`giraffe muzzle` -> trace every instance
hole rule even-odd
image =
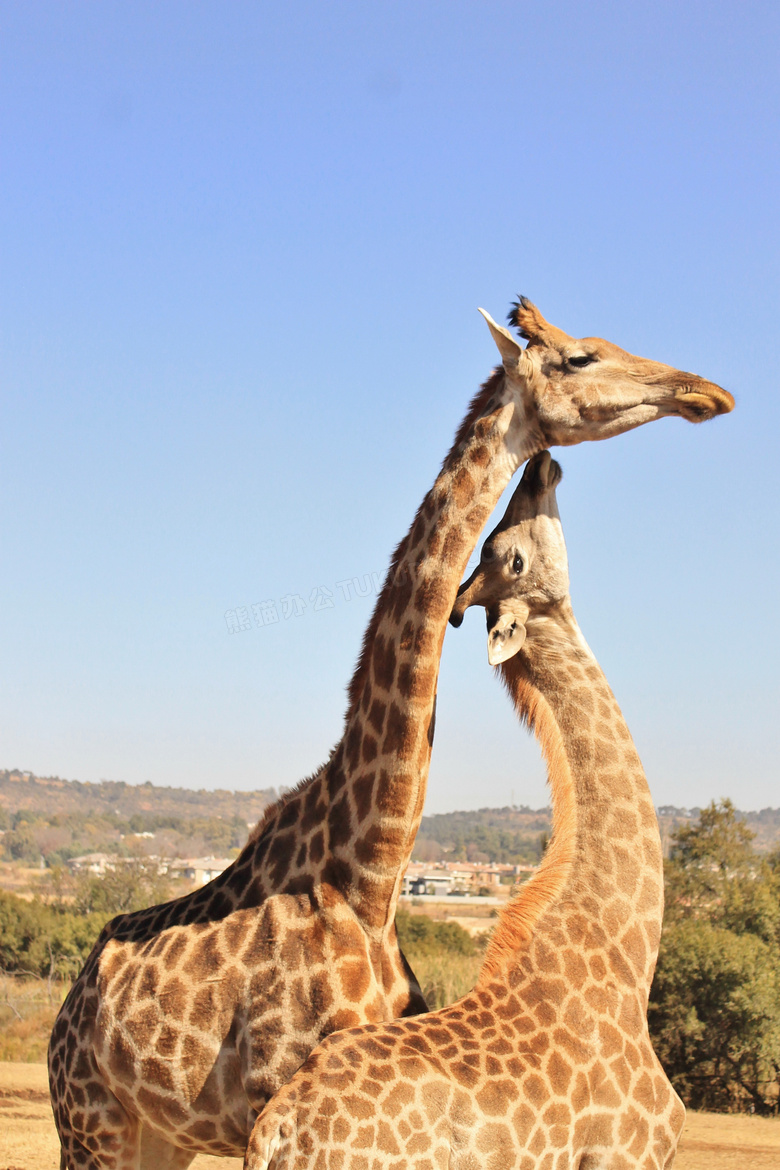
[[[701,380],[695,380],[689,385],[682,386],[676,391],[674,400],[680,415],[688,421],[695,422],[708,421],[718,415],[729,413],[734,409],[735,401],[732,395],[715,384]]]
[[[458,629],[461,625],[466,611],[469,607],[482,603],[484,593],[485,577],[481,564],[459,588],[455,603],[449,618],[449,624]]]

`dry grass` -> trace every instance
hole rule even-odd
[[[674,1164],[675,1170],[777,1170],[780,1165],[780,1118],[760,1118],[741,1115],[698,1113],[689,1112],[679,1152]]]
[[[471,956],[441,953],[429,956],[419,956],[410,951],[407,957],[419,982],[429,1008],[433,1010],[448,1005],[467,993],[474,987],[483,958],[482,954]]]
[[[25,1063],[0,1063],[0,1170],[59,1170],[59,1147],[50,1109],[45,1065]],[[755,1118],[742,1115],[689,1114],[683,1138],[675,1164],[675,1170],[777,1170],[780,1165],[780,1119]],[[193,1161],[191,1170],[240,1170],[243,1161],[237,1158],[226,1159],[200,1155]]]
[[[71,984],[63,982],[3,975],[0,979],[0,1061],[32,1062],[37,1063],[45,1061],[49,1037],[57,1012]]]
[[[29,900],[36,894],[40,892],[44,884],[47,872],[39,867],[22,866],[14,862],[1,861],[0,866],[0,889],[14,894],[19,897]]]
[[[0,1034],[0,1061],[45,1063],[49,1037],[57,1012],[57,1007],[42,1009],[20,1020],[13,1019],[5,1026]]]

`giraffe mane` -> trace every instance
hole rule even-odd
[[[467,437],[470,430],[476,422],[486,411],[489,402],[494,393],[498,390],[504,378],[504,368],[498,365],[481,386],[471,401],[464,417],[456,433],[452,448],[442,466],[446,466],[451,454]]]
[[[348,687],[348,706],[345,718],[347,724],[358,706],[369,667],[370,657],[380,621],[386,610],[387,595],[394,583],[394,577],[408,546],[409,536],[408,532],[395,549],[378,599],[364,635],[356,667]],[[502,367],[497,367],[476,393],[456,433],[453,444],[442,465],[443,470],[455,451],[467,437],[473,425],[485,412],[487,405],[503,379],[504,372]],[[428,502],[428,493],[418,509],[409,531],[411,533],[418,518]]]
[[[265,807],[259,819],[250,831],[244,848],[257,842],[262,835],[269,822],[289,803],[318,778],[331,760],[336,751],[335,747],[331,752],[329,758],[323,765],[310,775],[302,779],[291,788],[287,790],[271,804]]]
[[[559,728],[548,702],[522,673],[519,660],[513,657],[499,668],[502,681],[509,692],[519,717],[535,735],[547,767],[553,810],[553,836],[539,869],[503,909],[487,949],[478,981],[490,978],[529,941],[543,913],[560,896],[568,882],[576,852],[577,812],[574,784]]]

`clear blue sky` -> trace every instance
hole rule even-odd
[[[340,735],[345,692],[372,598],[346,598],[337,582],[382,572],[437,471],[468,400],[497,358],[477,304],[501,320],[519,291],[569,333],[602,335],[635,352],[702,373],[735,393],[737,411],[700,428],[669,419],[607,443],[564,451],[560,504],[569,546],[575,612],[629,720],[658,803],[691,805],[728,794],[744,809],[778,804],[778,287],[777,280],[778,6],[768,3],[365,3],[43,2],[0,4],[2,283],[0,575],[0,764],[69,777],[240,789],[293,783],[316,768]],[[475,613],[446,639],[428,811],[546,801],[541,764],[487,666],[482,619]],[[224,613],[270,600],[280,609],[278,623],[229,634]],[[281,598],[298,594],[308,603],[301,616],[282,617]],[[333,593],[333,607],[314,612],[310,597],[322,585]]]

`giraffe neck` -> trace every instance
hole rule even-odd
[[[516,957],[564,930],[570,938],[580,938],[591,956],[599,950],[610,964],[618,966],[632,986],[648,994],[656,959],[663,909],[663,873],[661,844],[656,816],[643,768],[620,710],[602,672],[580,632],[568,604],[528,624],[528,640],[519,654],[500,669],[520,716],[534,728],[548,763],[554,810],[554,837],[538,873],[505,910],[486,957],[485,973],[493,972],[510,956]]]
[[[344,736],[327,768],[330,836],[325,851],[342,866],[342,885],[363,921],[379,930],[392,926],[399,888],[421,818],[430,758],[440,654],[447,624],[462,576],[481,530],[519,464],[542,447],[542,438],[527,425],[516,397],[500,369],[487,381],[475,399],[434,484],[420,506],[411,529],[397,549],[365,637],[361,656],[351,684]]]

